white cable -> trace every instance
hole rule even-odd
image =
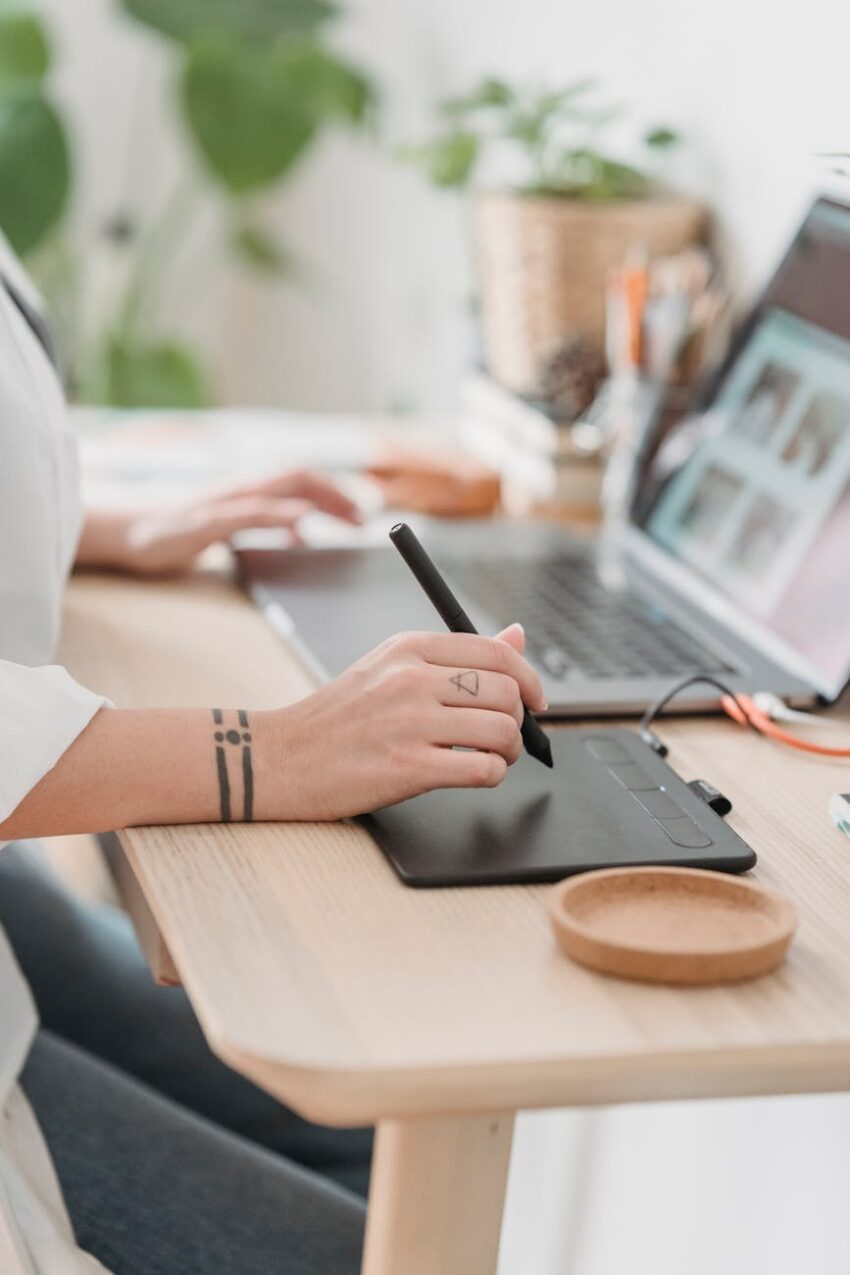
[[[784,703],[778,696],[770,692],[762,691],[755,693],[752,697],[754,704],[773,721],[778,722],[792,723],[805,726],[818,726],[822,728],[835,728],[841,726],[846,726],[846,723],[838,723],[811,713],[794,710]]]

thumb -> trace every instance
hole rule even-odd
[[[526,641],[523,626],[517,622],[512,624],[497,635],[497,640],[502,641],[521,654],[524,653]]]

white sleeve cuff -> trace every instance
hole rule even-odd
[[[51,665],[32,669],[0,659],[0,821],[7,819],[31,790],[50,770],[102,707],[111,706],[108,700],[83,688],[61,667]]]

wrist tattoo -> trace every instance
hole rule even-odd
[[[212,713],[215,730],[214,734],[217,774],[219,786],[221,820],[225,823],[233,822],[233,799],[234,785],[238,793],[241,778],[243,807],[242,820],[248,823],[253,820],[254,793],[252,739],[248,714],[245,710],[238,710],[235,714],[238,727],[225,723],[225,713],[220,709],[212,709]],[[241,756],[236,762],[237,750]]]
[[[468,694],[472,697],[477,697],[479,693],[479,675],[477,670],[469,670],[459,672],[450,678],[450,682],[460,690]]]

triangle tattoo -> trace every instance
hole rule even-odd
[[[479,690],[479,676],[477,670],[471,670],[458,673],[450,678],[451,683],[468,694],[473,697],[477,697]]]

